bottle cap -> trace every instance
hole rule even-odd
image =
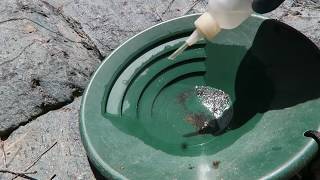
[[[214,38],[221,30],[221,29],[218,23],[215,19],[210,13],[207,12],[202,15],[195,21],[195,25],[197,29],[198,33],[199,33],[207,39],[209,40]]]

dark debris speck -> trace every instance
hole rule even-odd
[[[218,169],[221,162],[222,161],[213,161],[213,163],[212,164],[214,169]]]
[[[182,149],[187,149],[188,146],[187,143],[182,143],[181,146]]]
[[[188,169],[192,170],[192,169],[196,168],[190,164],[188,166]]]

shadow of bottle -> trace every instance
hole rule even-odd
[[[272,110],[276,110],[290,107],[320,97],[320,52],[317,46],[301,33],[289,26],[275,20],[266,20],[261,25],[256,35],[252,46],[247,52],[239,66],[236,77],[235,84],[235,92],[236,100],[233,106],[234,110],[233,118],[228,128],[235,129],[240,127],[258,113],[263,113]]]
[[[214,44],[209,43],[206,48],[208,56],[207,63],[208,72],[206,74],[206,81],[208,85],[223,90],[231,95],[234,102],[232,110],[233,115],[227,129],[221,133],[216,134],[214,128],[204,129],[198,134],[211,134],[219,139],[205,154],[214,154],[226,148],[231,145],[242,136],[254,128],[256,124],[260,121],[262,114],[271,110],[278,110],[294,106],[320,97],[320,50],[314,43],[301,33],[293,28],[276,20],[269,19],[263,22],[260,26],[255,36],[251,47],[247,50],[245,47],[228,45]]]

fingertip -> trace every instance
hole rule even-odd
[[[282,4],[285,1],[283,0],[253,0],[252,7],[253,10],[258,13],[262,14],[267,13],[272,11]]]

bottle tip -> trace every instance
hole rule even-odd
[[[186,43],[186,42],[182,45],[174,52],[167,58],[170,60],[175,60],[177,56],[178,56],[189,46],[188,43]]]

